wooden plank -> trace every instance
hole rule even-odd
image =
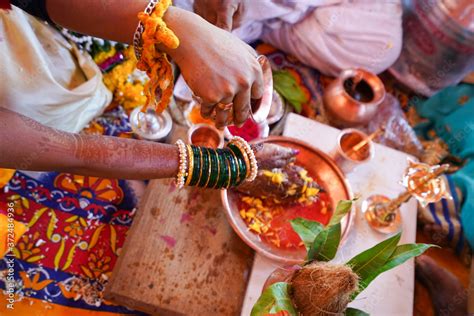
[[[156,180],[150,182],[126,241],[123,249],[105,293],[105,298],[121,305],[153,314],[168,315],[239,315],[253,258],[253,252],[236,235],[228,223],[220,199],[220,192],[216,191],[191,188],[176,190],[171,180]]]

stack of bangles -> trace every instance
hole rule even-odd
[[[243,139],[239,137],[235,137],[222,149],[215,149],[186,145],[180,140],[176,142],[179,152],[179,168],[176,180],[176,184],[179,189],[185,186],[196,186],[204,188],[221,189],[225,189],[238,186],[245,181],[252,181],[256,178],[258,171],[258,167],[255,155],[249,144]]]

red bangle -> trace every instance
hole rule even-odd
[[[0,9],[5,9],[10,10],[11,8],[10,0],[0,0]]]

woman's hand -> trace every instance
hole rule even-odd
[[[247,8],[247,0],[194,0],[194,12],[198,14],[209,22],[225,30],[230,31],[240,26],[242,19]]]
[[[201,112],[203,116],[208,117],[216,110],[216,126],[221,127],[225,126],[232,111],[234,123],[238,126],[243,125],[250,113],[250,99],[261,99],[263,92],[263,76],[261,67],[257,60],[257,53],[249,46],[230,33],[220,29],[214,26],[195,14],[173,7],[166,13],[165,20],[169,27],[173,30],[180,40],[181,44],[176,50],[165,50],[179,66],[184,78],[194,94],[202,100]],[[234,103],[230,111],[221,106],[216,106],[220,104]]]
[[[272,144],[265,143],[253,147],[258,162],[259,170],[257,177],[253,182],[245,182],[235,189],[245,194],[256,197],[270,197],[280,201],[290,203],[301,200],[307,203],[310,203],[317,199],[320,188],[316,182],[307,175],[305,169],[294,164],[298,151],[293,149]]]
[[[267,143],[263,143],[265,144],[260,144],[253,147],[259,168],[260,169],[271,170],[277,168],[282,168],[286,166],[291,163],[296,161],[296,156],[299,152],[291,148],[280,146],[275,144]]]
[[[250,99],[261,99],[263,92],[263,76],[261,67],[257,60],[257,53],[249,46],[230,33],[212,25],[196,14],[176,7],[169,7],[164,16],[164,21],[180,40],[180,46],[176,49],[170,49],[159,45],[160,50],[168,54],[179,66],[186,81],[194,94],[202,99],[202,114],[208,116],[216,110],[216,125],[223,127],[232,113],[234,124],[243,125],[250,113]],[[105,0],[73,0],[69,1],[55,0],[47,0],[47,7],[49,15],[57,24],[82,33],[123,42],[131,42],[138,23],[137,14],[146,8],[148,0],[117,0],[113,1]],[[233,113],[223,106],[216,108],[219,103],[226,105],[233,102],[231,109]]]

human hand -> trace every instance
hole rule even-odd
[[[307,176],[305,169],[294,164],[298,151],[291,148],[281,146],[274,144],[265,143],[253,146],[259,169],[257,177],[253,182],[246,182],[235,189],[245,194],[256,197],[270,197],[280,201],[291,203],[300,200],[301,197],[305,197],[304,201],[308,203],[312,202],[317,198],[320,188],[316,182]]]
[[[245,12],[247,8],[247,0],[194,0],[194,12],[216,26],[225,30],[230,31],[240,26]]]
[[[304,204],[312,204],[318,197],[321,189],[317,183],[312,179],[307,177],[305,173],[305,169],[299,166],[292,164],[288,164],[282,168],[278,168],[269,170],[263,169],[259,169],[257,177],[253,182],[245,182],[240,186],[235,189],[247,195],[259,198],[265,197],[273,199],[282,203],[289,203],[300,202]]]
[[[249,46],[230,33],[213,26],[197,15],[174,8],[170,8],[165,19],[168,25],[180,39],[181,44],[178,49],[166,51],[179,66],[185,80],[195,95],[201,99],[201,114],[205,117],[209,117],[215,110],[216,114],[215,122],[217,127],[224,127],[232,113],[234,125],[240,126],[246,121],[250,113],[250,99],[261,99],[263,92],[263,79],[262,68],[258,61],[256,52]],[[229,109],[218,104],[224,105],[234,103]]]
[[[271,170],[277,168],[282,168],[286,166],[291,163],[296,161],[296,156],[299,152],[291,148],[269,143],[264,143],[262,144],[255,145],[251,147],[253,148],[259,169],[264,170]]]

